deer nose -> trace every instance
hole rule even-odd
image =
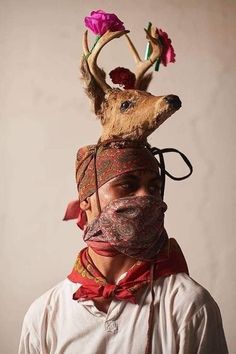
[[[181,107],[181,102],[178,96],[174,95],[169,95],[165,97],[165,99],[173,108],[178,109]]]

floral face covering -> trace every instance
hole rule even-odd
[[[144,261],[154,261],[167,238],[167,234],[164,228],[164,213],[168,207],[163,201],[151,196],[133,196],[117,199],[112,201],[106,206],[98,217],[87,226],[83,237],[88,246],[92,247],[96,253],[106,256],[113,256],[119,252],[133,258]]]

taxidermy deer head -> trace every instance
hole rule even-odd
[[[149,29],[145,30],[149,44],[149,57],[145,60],[141,60],[137,51],[128,35],[129,31],[124,29],[123,23],[121,21],[120,30],[115,30],[109,29],[103,34],[98,39],[92,50],[89,50],[88,43],[88,31],[84,32],[83,45],[84,54],[81,65],[82,78],[85,83],[87,93],[92,102],[94,111],[101,122],[103,130],[100,139],[102,141],[113,139],[125,139],[143,141],[168,118],[181,107],[181,102],[178,96],[174,95],[156,96],[146,92],[148,86],[152,78],[152,74],[145,74],[154,63],[160,63],[163,52],[166,49],[160,35],[167,34],[154,27],[150,24]],[[97,66],[97,59],[99,54],[104,46],[112,40],[121,36],[125,36],[132,51],[136,64],[136,70],[135,75],[127,69],[121,68],[117,68],[113,72],[121,70],[121,75],[127,74],[129,81],[133,83],[125,85],[125,89],[113,88],[108,85],[105,80],[105,72]],[[111,15],[100,10],[90,14],[103,15]],[[173,52],[172,60],[168,60],[174,62],[174,52]],[[171,41],[167,37],[170,46]],[[117,83],[114,78],[113,82]],[[112,79],[112,71],[110,75]]]

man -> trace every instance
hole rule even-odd
[[[38,353],[69,354],[81,353],[92,354],[138,353],[189,354],[193,353],[206,354],[223,354],[228,352],[224,335],[220,313],[217,305],[209,293],[187,275],[188,271],[183,255],[176,241],[168,238],[163,222],[166,205],[163,201],[163,165],[157,161],[149,147],[128,142],[113,142],[107,145],[91,146],[80,149],[77,155],[76,172],[79,199],[68,207],[65,219],[78,218],[78,225],[85,229],[83,237],[88,247],[81,251],[68,278],[46,293],[33,303],[25,317],[19,350],[20,354],[34,354]]]

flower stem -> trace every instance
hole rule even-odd
[[[160,58],[156,60],[155,69],[153,70],[158,71],[159,71],[160,63],[161,62]]]
[[[148,42],[146,46],[145,56],[145,60],[148,60],[150,57],[151,53],[151,49],[150,42]],[[147,27],[147,31],[150,32],[152,24],[153,23],[149,22]]]
[[[101,37],[100,35],[97,35],[95,39],[95,41],[93,45],[91,50],[90,51],[91,53],[92,51],[96,45],[98,41]]]

